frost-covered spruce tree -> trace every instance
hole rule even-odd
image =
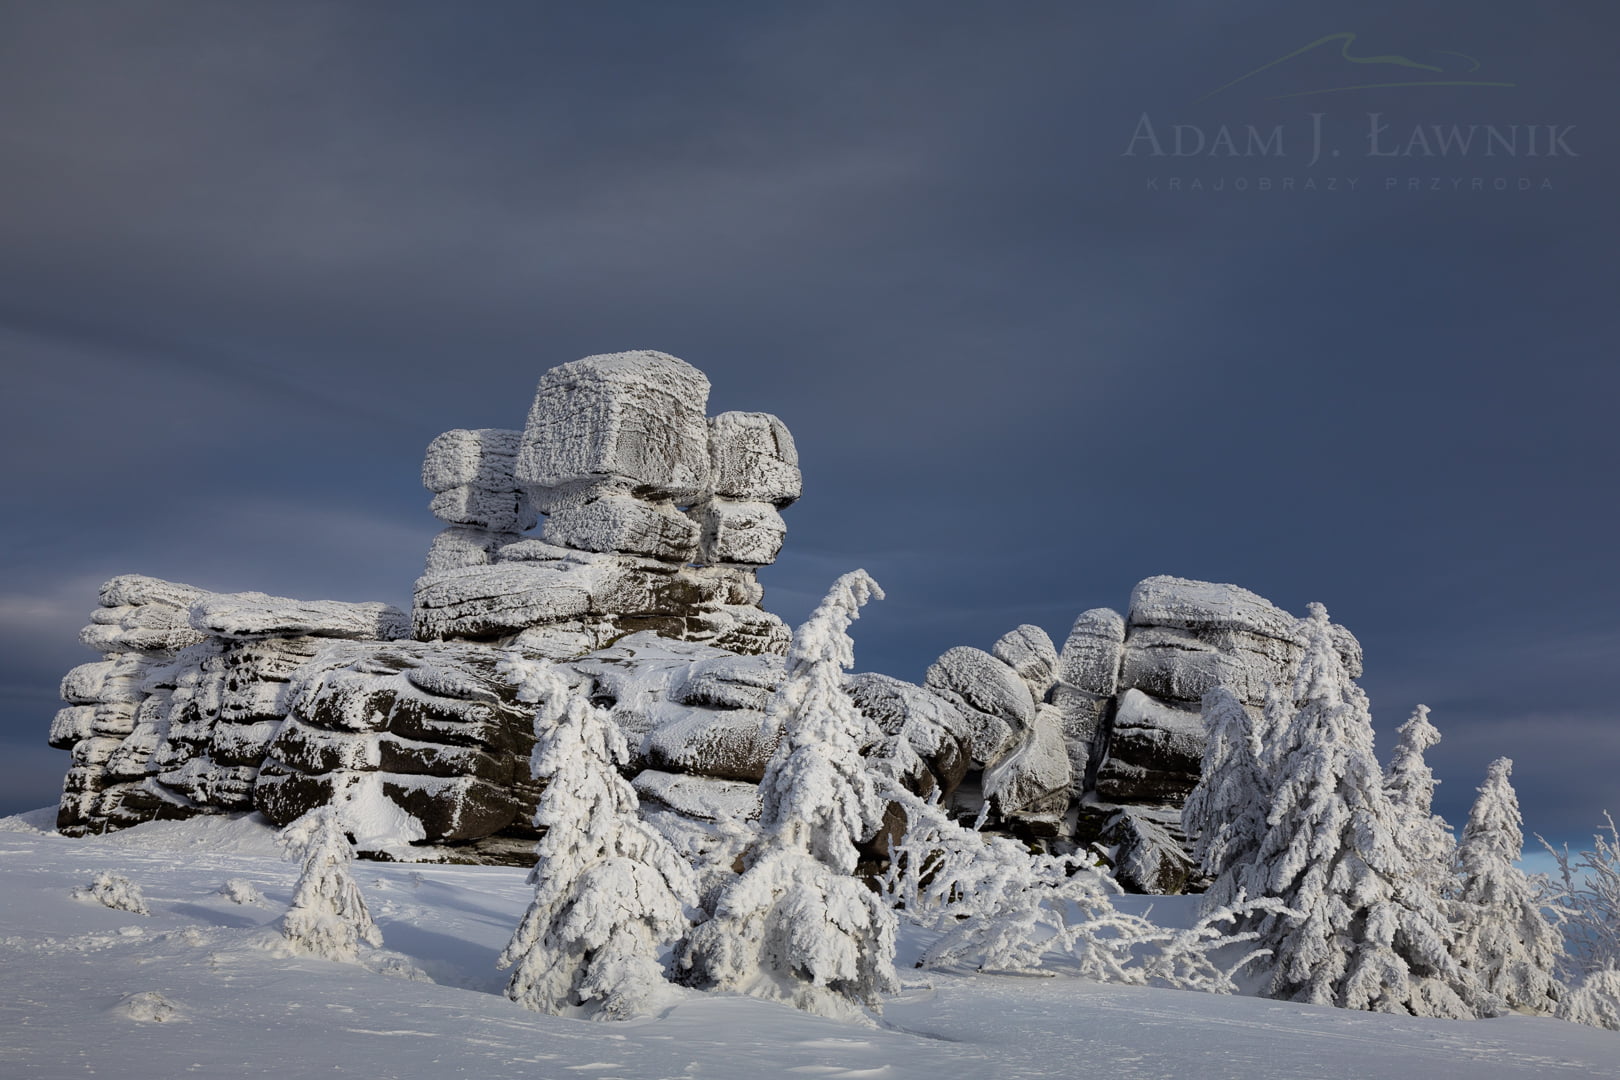
[[[328,960],[352,962],[358,959],[361,942],[380,947],[383,937],[373,922],[362,895],[348,870],[355,853],[333,806],[321,806],[301,816],[283,829],[278,839],[290,856],[302,859],[302,869],[289,910],[281,921],[282,934],[294,948]]]
[[[1460,877],[1457,912],[1461,922],[1453,953],[1489,989],[1513,1007],[1539,1013],[1553,1012],[1561,992],[1554,973],[1562,957],[1562,938],[1543,916],[1535,887],[1516,863],[1523,853],[1522,820],[1515,791],[1510,782],[1512,761],[1504,756],[1491,763],[1457,847],[1456,859]]]
[[[1201,711],[1207,738],[1199,781],[1185,803],[1182,815],[1183,828],[1193,840],[1191,854],[1212,881],[1201,903],[1206,911],[1230,905],[1240,892],[1254,893],[1255,858],[1267,831],[1266,817],[1270,806],[1270,776],[1262,764],[1265,754],[1258,728],[1236,695],[1220,686],[1204,694]]]
[[[1559,908],[1568,959],[1566,970],[1570,984],[1580,983],[1585,975],[1605,970],[1620,971],[1620,828],[1606,811],[1607,828],[1594,834],[1594,847],[1572,855],[1566,843],[1560,851],[1538,835],[1538,839],[1560,867],[1547,897]]]
[[[616,769],[630,759],[625,741],[610,717],[569,686],[555,668],[545,661],[514,658],[503,669],[519,683],[518,700],[537,702],[536,743],[531,762],[533,776],[547,782],[533,821],[546,832],[536,846],[535,897],[497,963],[514,969],[505,992],[512,1000],[541,1012],[617,1019],[638,1015],[655,1006],[668,989],[658,951],[687,930],[686,908],[696,904],[692,869],[663,836],[639,819],[636,793]]]
[[[1452,865],[1456,842],[1445,820],[1432,812],[1433,796],[1438,783],[1425,759],[1425,753],[1441,741],[1440,733],[1428,719],[1430,709],[1419,704],[1409,719],[1397,729],[1399,738],[1386,775],[1385,791],[1400,817],[1400,841],[1411,859],[1414,871],[1440,899],[1448,898],[1454,891]]]
[[[1252,933],[1232,935],[1223,928],[1245,912],[1281,910],[1279,901],[1266,901],[1213,909],[1187,930],[1164,930],[1140,916],[1119,911],[1110,898],[1122,891],[1113,878],[1079,855],[1035,854],[1009,837],[987,837],[954,821],[933,801],[926,801],[895,785],[890,792],[906,813],[907,829],[892,849],[890,863],[882,881],[884,896],[913,922],[940,935],[919,958],[918,967],[970,966],[981,971],[1028,972],[1043,968],[1048,956],[1067,956],[1073,975],[1098,981],[1162,986],[1216,993],[1235,993],[1234,973],[1262,955],[1254,951],[1234,959],[1231,946],[1254,938]]]
[[[1384,792],[1382,775],[1373,752],[1373,734],[1366,696],[1349,678],[1333,646],[1326,610],[1314,603],[1303,626],[1308,644],[1292,691],[1293,716],[1280,740],[1267,833],[1258,853],[1265,895],[1283,900],[1299,916],[1263,915],[1242,928],[1259,931],[1258,946],[1272,950],[1274,964],[1271,997],[1365,1010],[1454,1018],[1474,1017],[1493,1005],[1449,953],[1450,926],[1427,888],[1414,877],[1410,860],[1399,843],[1397,814]]]
[[[841,687],[841,672],[853,665],[853,644],[846,630],[867,599],[884,595],[864,570],[843,574],[807,621],[795,633],[787,656],[785,680],[767,707],[766,732],[780,737],[762,781],[760,837],[744,856],[744,871],[718,894],[711,917],[691,931],[680,958],[694,985],[784,1001],[818,1015],[859,1018],[861,1006],[878,1009],[881,995],[899,988],[893,965],[896,928],[893,914],[855,874],[858,845],[878,829],[884,805],[858,750],[869,734],[868,723]]]

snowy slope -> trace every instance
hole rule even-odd
[[[1551,1020],[1516,1017],[1465,1023],[1395,1018],[1273,1002],[1050,979],[903,972],[907,985],[875,1029],[843,1025],[762,1001],[685,992],[680,1004],[654,1019],[608,1024],[553,1018],[524,1011],[500,994],[505,976],[493,964],[532,894],[519,869],[359,863],[354,871],[386,941],[367,969],[285,954],[273,925],[289,902],[296,876],[257,817],[155,823],[103,838],[70,840],[39,831],[52,820],[46,813],[0,820],[0,1076],[6,1080],[113,1075],[132,1080],[198,1077],[541,1078],[762,1080],[781,1076],[977,1080],[1097,1075],[1116,1080],[1177,1077],[1246,1080],[1570,1077],[1620,1077],[1620,1035]],[[142,916],[70,897],[101,870],[125,874],[141,888],[153,914]],[[218,891],[232,877],[252,882],[264,903],[239,905]],[[1185,919],[1185,901],[1157,899],[1166,918]],[[922,942],[907,938],[901,956],[915,955]]]

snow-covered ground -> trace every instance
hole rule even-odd
[[[115,1076],[130,1080],[200,1077],[539,1078],[763,1080],[780,1076],[956,1080],[1078,1077],[1265,1080],[1553,1077],[1620,1077],[1620,1035],[1552,1020],[1516,1016],[1477,1022],[1418,1020],[1231,997],[1043,978],[905,972],[906,986],[874,1028],[838,1024],[759,1000],[683,992],[679,1003],[659,1016],[631,1022],[595,1023],[536,1015],[506,1000],[495,962],[532,894],[521,869],[361,863],[354,870],[386,942],[362,967],[287,954],[273,925],[290,901],[297,868],[279,855],[272,832],[255,816],[151,824],[101,838],[69,840],[48,832],[55,810],[0,820],[0,1078]],[[141,890],[152,913],[147,917],[72,896],[102,871],[125,875]],[[1160,898],[1158,916],[1184,921],[1189,901]],[[263,902],[240,904],[220,891],[235,879],[237,897],[261,893]],[[924,943],[912,934],[902,940],[902,961]]]

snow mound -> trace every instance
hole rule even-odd
[[[75,889],[72,894],[75,899],[97,901],[112,909],[128,911],[136,914],[149,915],[150,910],[138,886],[124,876],[104,871],[97,874],[89,886]]]
[[[140,1022],[162,1023],[184,1020],[185,1016],[180,1006],[155,991],[146,991],[126,995],[111,1011],[128,1019]]]

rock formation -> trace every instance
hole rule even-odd
[[[533,706],[519,703],[503,664],[517,654],[557,660],[596,704],[607,707],[633,749],[634,784],[648,811],[695,823],[742,825],[759,814],[758,782],[773,751],[763,712],[782,678],[788,629],[764,608],[755,570],[775,560],[786,533],[780,511],[802,494],[797,452],[786,426],[765,412],[706,414],[709,380],[676,357],[645,351],[589,357],[545,372],[522,429],[448,430],[428,445],[421,476],[440,521],[409,615],[385,605],[298,601],[255,593],[222,594],[133,574],[108,581],[81,640],[103,657],[68,672],[49,742],[72,753],[58,818],[62,831],[80,835],[157,819],[253,808],[282,824],[319,805],[337,805],[360,850],[387,856],[526,862],[536,836],[530,820],[541,790],[529,775]],[[1125,616],[1104,607],[1081,612],[1059,650],[1041,627],[1019,625],[983,650],[961,645],[941,654],[918,685],[871,672],[847,676],[844,686],[870,728],[860,736],[870,765],[918,792],[1038,843],[1091,845],[1108,853],[1126,886],[1156,893],[1196,886],[1179,827],[1179,806],[1198,779],[1204,737],[1197,702],[1217,684],[1258,710],[1270,685],[1287,683],[1304,650],[1298,619],[1237,586],[1156,576],[1136,585]],[[1336,647],[1357,676],[1361,649],[1346,629],[1334,627]],[[881,862],[897,817],[864,844],[862,858]]]

